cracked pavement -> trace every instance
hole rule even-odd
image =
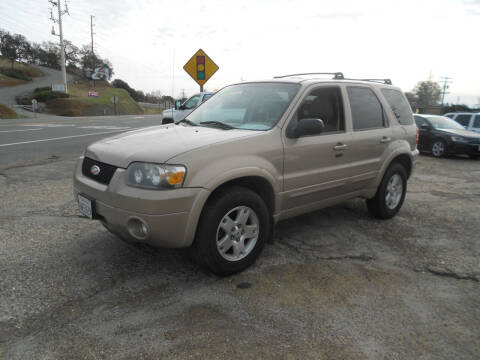
[[[158,358],[189,359],[259,358],[272,359],[473,359],[480,356],[480,205],[480,162],[463,158],[436,159],[421,155],[416,171],[409,182],[407,198],[400,213],[393,220],[383,221],[370,218],[361,199],[285,221],[277,225],[274,244],[269,244],[255,265],[243,273],[225,279],[201,272],[191,263],[185,251],[131,247],[107,232],[100,224],[81,217],[73,200],[71,176],[75,160],[60,157],[36,164],[2,168],[0,174],[0,359],[145,359]]]

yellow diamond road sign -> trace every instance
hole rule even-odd
[[[208,80],[219,68],[213,61],[211,58],[209,58],[203,50],[199,49],[190,59],[183,67],[186,72],[202,87]]]

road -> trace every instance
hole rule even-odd
[[[132,116],[112,116],[92,117],[70,118],[41,115],[37,118],[0,120],[0,170],[11,167],[38,164],[47,162],[72,159],[78,157],[89,143],[104,137],[126,131],[148,126],[159,125],[160,119],[158,115]]]
[[[0,133],[0,318],[0,358],[13,359],[342,359],[477,359],[480,352],[480,244],[479,240],[480,226],[480,162],[463,158],[437,159],[422,155],[411,179],[405,204],[394,220],[382,221],[370,218],[361,199],[282,222],[277,225],[274,244],[269,244],[255,265],[238,275],[222,278],[201,272],[190,260],[185,251],[131,247],[106,231],[98,222],[81,217],[73,198],[72,171],[76,158],[88,142],[109,135],[97,133],[124,129],[88,128],[84,126],[113,126],[134,128],[155,124],[155,117],[1,121],[4,133]]]

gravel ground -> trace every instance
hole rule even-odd
[[[409,184],[407,198],[401,212],[391,221],[378,221],[368,216],[363,201],[358,200],[279,223],[276,230],[275,243],[267,245],[261,257],[253,267],[238,275],[222,278],[201,272],[190,261],[185,251],[130,247],[107,232],[100,224],[81,217],[73,201],[71,175],[74,162],[70,160],[1,170],[0,178],[0,359],[148,359],[155,358],[190,359],[478,359],[480,355],[480,161],[458,158],[436,159],[423,155]]]

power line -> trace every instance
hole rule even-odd
[[[449,92],[445,91],[449,88],[449,84],[451,84],[453,79],[446,76],[442,77],[440,77],[441,81],[443,81],[442,97],[441,102],[442,107],[444,104],[444,98],[446,94],[449,94]]]

